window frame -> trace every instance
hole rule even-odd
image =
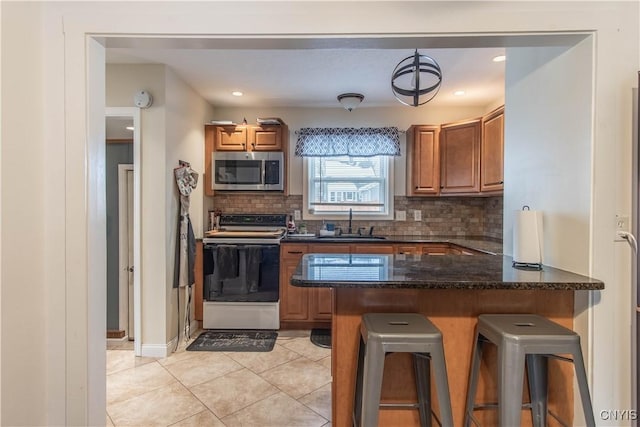
[[[385,156],[387,161],[387,205],[387,212],[383,213],[367,214],[353,211],[353,220],[394,220],[394,204],[395,188],[394,171],[395,157],[391,156]],[[348,211],[343,214],[314,213],[310,212],[309,205],[309,169],[310,171],[309,160],[312,157],[303,157],[303,201],[302,216],[303,220],[345,220],[348,215]],[[338,196],[336,193],[336,201],[338,201]],[[334,156],[337,157],[344,157],[342,156]]]

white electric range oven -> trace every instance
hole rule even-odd
[[[279,273],[280,241],[285,235],[287,218],[287,214],[241,214],[237,215],[221,215],[220,220],[220,229],[206,232],[203,241],[203,290],[204,294],[203,329],[279,329]]]

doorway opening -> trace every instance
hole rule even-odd
[[[140,292],[140,273],[138,268],[140,256],[140,181],[139,177],[140,141],[140,113],[137,107],[108,107],[105,112],[106,128],[106,146],[107,234],[107,335],[111,331],[117,331],[117,339],[133,341],[136,356],[141,355]]]

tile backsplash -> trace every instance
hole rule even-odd
[[[395,205],[394,210],[406,210],[407,221],[353,221],[353,228],[374,226],[374,233],[386,235],[454,236],[461,237],[479,236],[502,239],[503,213],[503,196],[483,197],[455,197],[423,198],[396,196],[394,200]],[[217,194],[210,199],[209,204],[211,208],[219,209],[224,213],[284,213],[293,214],[293,210],[302,210],[303,201],[301,195],[284,196],[277,194],[239,194]],[[309,232],[316,233],[321,227],[322,221],[305,221]],[[415,209],[421,211],[422,221],[413,221]],[[343,221],[331,221],[346,230],[347,220]],[[208,223],[204,227],[208,229]]]

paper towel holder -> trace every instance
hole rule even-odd
[[[541,263],[532,263],[512,261],[512,267],[516,269],[522,270],[533,271],[540,271],[543,269]],[[522,208],[523,212],[525,210],[529,211],[531,210],[529,206],[524,204]]]
[[[516,269],[530,271],[539,271],[543,270],[542,265],[543,264],[535,263],[524,263],[513,261],[512,262],[512,267]]]

